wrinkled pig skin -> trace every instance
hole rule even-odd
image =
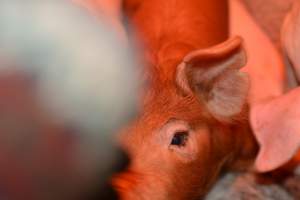
[[[114,185],[124,200],[135,199],[177,200],[196,199],[203,197],[214,182],[221,170],[227,168],[243,169],[249,166],[255,156],[257,147],[248,125],[246,99],[248,91],[248,78],[238,70],[245,64],[245,54],[242,47],[240,38],[228,39],[228,17],[226,1],[214,0],[210,1],[198,0],[178,1],[172,0],[165,1],[155,0],[149,1],[129,0],[124,2],[125,12],[136,29],[145,47],[145,72],[148,84],[145,89],[138,118],[121,131],[120,141],[132,160],[126,171],[115,176],[113,180]]]

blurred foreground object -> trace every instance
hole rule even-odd
[[[73,1],[88,9],[91,12],[97,16],[99,16],[103,18],[110,23],[122,41],[126,42],[127,40],[127,35],[122,22],[123,17],[122,14],[121,9],[123,0],[71,0]]]
[[[83,8],[68,1],[56,0],[29,1],[19,0],[1,0],[0,5],[0,199],[17,200],[46,200],[88,199],[86,195],[93,190],[103,192],[110,191],[101,191],[109,177],[123,157],[113,140],[115,136],[110,134],[134,115],[137,86],[135,69],[130,49],[124,46],[110,26],[99,18],[92,16]],[[101,199],[108,199],[103,195]]]

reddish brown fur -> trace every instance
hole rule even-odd
[[[156,67],[156,69],[160,71],[149,75],[160,75],[164,79],[167,77],[173,79],[176,62],[180,62],[185,55],[193,50],[204,48],[214,45],[226,40],[228,37],[228,22],[227,5],[226,1],[213,0],[209,1],[201,0],[175,1],[177,0],[162,1],[158,0],[147,1],[137,0],[125,1],[124,5],[126,14],[127,14],[137,28],[140,35],[147,48],[147,61],[150,62],[152,67]],[[167,67],[165,63],[171,60],[175,61]],[[188,27],[193,27],[192,29]]]
[[[195,50],[209,47],[226,40],[228,36],[227,23],[227,1],[213,0],[208,1],[202,0],[187,0],[183,1],[173,0],[153,0],[149,1],[135,0],[127,0],[125,4],[125,10],[137,29],[146,47],[145,60],[149,69],[148,78],[150,83],[142,100],[140,116],[125,130],[121,141],[133,161],[127,171],[115,177],[113,182],[123,199],[170,199],[175,200],[196,199],[203,197],[219,173],[221,169],[234,167],[238,168],[245,167],[247,162],[253,158],[256,152],[256,145],[251,134],[247,121],[246,113],[241,114],[235,122],[221,122],[213,117],[195,95],[183,95],[175,83],[176,68],[186,54]],[[174,118],[184,120],[197,132],[197,137],[200,153],[194,161],[189,163],[183,162],[176,157],[161,150],[158,144],[154,140],[156,131],[169,120]],[[243,158],[238,163],[236,158]]]

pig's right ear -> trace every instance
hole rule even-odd
[[[182,63],[178,66],[177,73],[177,83],[184,93],[188,94],[192,93],[197,96],[200,101],[204,102],[211,114],[219,119],[229,119],[241,113],[247,97],[249,86],[248,76],[238,70],[246,64],[246,56],[242,46],[242,39],[239,37],[235,37],[211,48],[198,50],[190,53],[184,58]]]

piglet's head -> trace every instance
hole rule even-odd
[[[143,102],[142,111],[137,119],[125,129],[121,137],[121,141],[131,158],[131,163],[126,172],[118,175],[114,178],[113,182],[123,199],[152,199],[161,200],[170,199],[174,200],[195,199],[203,197],[221,170],[230,165],[237,164],[235,157],[242,157],[246,160],[253,157],[254,141],[249,131],[245,114],[245,105],[248,89],[248,77],[238,70],[245,64],[245,54],[241,45],[241,39],[237,37],[221,44],[207,49],[203,49],[190,52],[174,66],[175,70],[171,79],[166,78],[166,74],[159,72],[146,93]]]

